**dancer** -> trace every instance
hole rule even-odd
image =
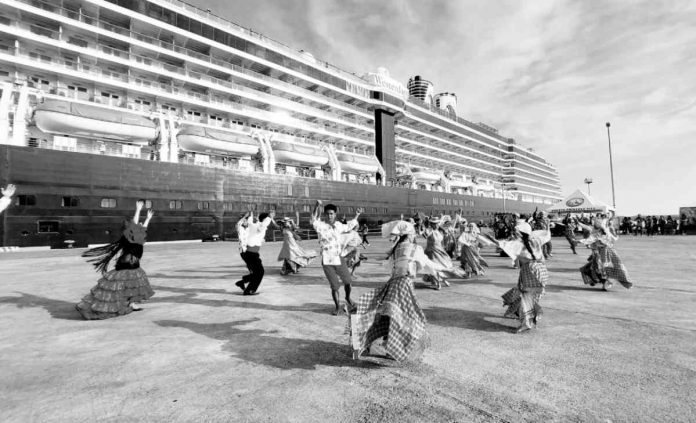
[[[337,214],[337,206],[328,203],[324,208],[326,222],[320,221],[320,208],[323,204],[322,200],[318,200],[311,216],[311,223],[318,235],[321,247],[322,267],[330,285],[335,308],[332,315],[339,315],[341,310],[339,300],[340,279],[344,286],[346,302],[351,310],[355,307],[350,297],[351,291],[351,276],[344,253],[344,246],[342,242],[341,234],[346,234],[358,225],[358,217],[363,213],[363,208],[358,208],[355,218],[344,224],[336,220]]]
[[[349,325],[354,358],[358,358],[364,351],[384,349],[387,356],[400,362],[411,359],[417,359],[425,348],[426,336],[425,326],[426,318],[419,306],[413,290],[413,281],[419,272],[436,274],[440,267],[428,259],[423,250],[415,241],[416,231],[412,223],[400,220],[389,233],[399,239],[385,258],[390,260],[392,271],[391,277],[385,285],[362,295],[358,301],[357,313],[349,316]],[[381,345],[372,345],[374,341],[382,340]]]
[[[458,239],[458,244],[460,252],[460,261],[461,267],[464,271],[467,278],[468,278],[473,274],[480,276],[486,275],[484,267],[488,267],[487,263],[480,255],[479,249],[480,231],[475,223],[472,222],[467,224],[467,226]]]
[[[460,278],[464,277],[464,271],[455,267],[452,262],[450,257],[446,251],[443,243],[445,238],[445,230],[440,227],[441,219],[437,217],[431,217],[429,220],[429,226],[425,231],[425,235],[427,239],[427,245],[425,249],[425,254],[430,260],[439,265],[442,270],[432,275],[429,274],[424,276],[423,280],[430,283],[430,287],[437,290],[441,289],[442,284],[449,286],[448,278]]]
[[[542,312],[539,302],[545,291],[545,287],[548,281],[548,272],[543,257],[542,247],[550,237],[549,230],[532,232],[532,227],[526,222],[519,220],[514,230],[515,240],[507,241],[498,241],[490,239],[495,243],[511,257],[518,260],[520,269],[518,285],[508,291],[502,296],[504,305],[508,307],[504,317],[517,318],[521,321],[516,333],[523,332],[530,329],[537,324],[540,319]]]
[[[360,227],[359,232],[361,236],[361,245],[364,249],[368,246],[370,246],[370,244],[367,238],[367,237],[369,233],[369,229],[366,221],[363,221],[362,225]]]
[[[107,245],[90,249],[83,253],[81,257],[89,257],[89,260],[102,275],[97,284],[75,307],[85,319],[90,320],[111,318],[141,310],[137,303],[148,299],[154,295],[145,272],[140,266],[140,261],[142,257],[149,223],[154,214],[153,210],[148,210],[146,219],[141,225],[139,222],[140,214],[145,202],[141,200],[136,202],[135,215],[131,221],[126,222],[119,240]],[[107,272],[109,263],[120,251],[121,254],[112,270]]]
[[[355,274],[356,268],[360,266],[361,262],[368,258],[364,255],[359,253],[358,247],[361,243],[362,239],[355,226],[351,231],[340,235],[341,239],[341,245],[344,247],[340,255],[345,258],[347,267],[350,271],[352,279],[358,278]]]
[[[2,196],[0,199],[0,213],[8,207],[11,202],[11,198],[14,194],[16,190],[16,186],[12,184],[8,184],[6,188],[1,189]]]
[[[590,237],[581,241],[590,247],[592,251],[587,263],[579,269],[584,283],[591,286],[601,283],[605,291],[614,286],[609,279],[614,279],[618,281],[627,289],[631,289],[633,284],[630,280],[625,266],[613,247],[614,243],[618,238],[612,229],[607,227],[606,219],[596,218],[592,227],[582,224],[583,229],[590,231]]]
[[[573,253],[577,255],[576,246],[578,242],[575,237],[575,230],[577,226],[575,219],[570,217],[570,213],[564,218],[563,223],[565,227],[564,235],[568,242]]]
[[[262,280],[265,272],[262,261],[260,257],[260,249],[265,239],[266,230],[273,220],[276,211],[272,210],[269,213],[260,213],[257,220],[253,216],[253,211],[247,212],[237,224],[237,231],[239,235],[240,243],[241,258],[245,263],[250,273],[246,275],[239,281],[234,284],[243,290],[243,295],[255,295]]]
[[[296,231],[297,226],[293,220],[289,217],[285,217],[281,223],[283,238],[283,245],[278,256],[278,260],[283,262],[280,273],[281,275],[294,274],[298,273],[300,268],[308,266],[317,255],[316,251],[303,249],[299,244],[300,238]],[[297,213],[297,219],[299,223],[299,213]]]

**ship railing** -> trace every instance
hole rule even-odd
[[[191,12],[203,18],[217,23],[223,28],[243,33],[247,35],[261,40],[273,46],[282,51],[290,53],[293,58],[298,55],[299,51],[284,44],[261,34],[253,31],[231,21],[216,15],[208,10],[204,10],[180,0],[164,0],[164,1]],[[326,62],[318,59],[314,59],[315,62],[323,67],[330,69],[342,75],[347,78],[354,80],[359,79],[357,76],[350,72],[344,70]]]
[[[313,92],[302,88],[302,87],[285,82],[223,60],[216,59],[211,56],[146,35],[121,27],[105,22],[97,18],[52,4],[42,0],[17,0],[36,7],[38,5],[43,9],[85,23],[145,42],[149,44],[182,54],[206,62],[220,66],[227,69],[231,68],[236,71],[257,78],[294,90],[298,90]],[[328,97],[317,95],[324,101],[365,114],[365,110],[356,106]],[[57,39],[58,35],[52,30],[41,27],[37,27],[39,32],[51,32],[50,38]]]

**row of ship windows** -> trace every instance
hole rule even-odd
[[[36,195],[16,195],[14,204],[17,206],[36,206]],[[61,199],[61,207],[79,207],[80,203],[79,197],[71,196],[63,196]],[[295,206],[290,204],[283,206],[284,211],[289,212],[299,211],[306,212],[311,212],[314,206],[306,204],[295,210]],[[116,208],[119,202],[114,198],[101,198],[99,207],[104,208]],[[183,209],[184,203],[182,200],[168,200],[168,206],[170,210],[179,210]],[[371,213],[375,214],[380,213],[388,213],[388,208],[368,207],[363,207],[366,213]],[[197,210],[207,210],[214,209],[209,201],[197,201]],[[223,210],[228,211],[232,211],[238,208],[238,203],[234,202],[223,202]],[[143,200],[145,209],[151,209],[153,204],[151,200]],[[346,213],[355,213],[358,208],[348,205]],[[251,203],[246,205],[249,210],[254,209],[256,205]]]
[[[447,198],[443,198],[433,197],[433,205],[444,205],[451,206],[470,207],[474,207],[474,200],[466,200]]]

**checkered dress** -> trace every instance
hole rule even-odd
[[[372,342],[383,337],[387,337],[385,349],[390,356],[399,362],[417,358],[416,355],[424,349],[419,348],[425,339],[425,328],[426,318],[419,306],[413,291],[412,279],[408,276],[394,276],[384,286],[362,295],[359,299],[357,305],[357,314],[350,316],[350,325],[351,343],[356,357],[369,348]]]
[[[547,269],[543,261],[536,260],[521,262],[518,282],[518,286],[508,291],[502,296],[504,306],[508,307],[504,316],[515,316],[522,322],[535,320],[537,316],[542,315],[542,311],[539,301],[544,292],[544,288],[548,281],[548,274]]]
[[[605,245],[597,245],[596,242],[593,246],[592,254],[585,265],[580,268],[580,272],[584,283],[593,286],[596,284],[606,283],[609,278],[615,279],[628,289],[634,285],[630,280],[625,266],[613,247]]]

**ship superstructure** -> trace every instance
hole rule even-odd
[[[198,8],[175,0],[0,0],[0,143],[20,148],[71,152],[142,161],[140,166],[174,164],[253,175],[255,181],[293,180],[295,185],[340,182],[354,185],[358,194],[363,185],[431,192],[433,200],[428,205],[476,208],[475,198],[508,200],[511,207],[528,202],[531,208],[561,200],[557,171],[539,155],[498,134],[496,129],[457,117],[457,95],[452,93],[435,93],[432,84],[416,75],[406,86],[390,77],[385,68],[359,77]],[[221,202],[223,211],[234,211],[240,206],[218,197],[197,201],[198,211],[207,210],[201,203]],[[107,186],[118,186],[105,175],[83,175]],[[176,213],[179,199],[167,200],[170,210]],[[362,198],[362,202],[379,202],[387,198],[378,194],[374,199]],[[298,196],[290,187],[282,193],[286,197]],[[110,208],[108,196],[98,207]],[[60,201],[70,203],[71,194]],[[25,198],[17,206],[28,206]],[[487,215],[498,209],[490,206]],[[410,202],[411,208],[424,206]]]

